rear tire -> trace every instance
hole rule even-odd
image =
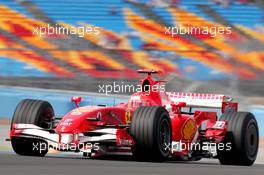
[[[230,112],[222,114],[220,120],[228,122],[228,126],[227,133],[224,139],[224,144],[231,143],[231,150],[217,150],[218,158],[221,164],[228,165],[240,165],[249,166],[253,164],[256,159],[258,151],[259,137],[258,127],[257,122],[253,114],[248,112]]]
[[[171,133],[171,123],[169,115],[166,109],[162,107],[158,106],[142,106],[137,109],[134,114],[132,120],[130,133],[136,142],[134,147],[132,147],[132,151],[133,155],[137,160],[156,161],[162,161],[166,159],[169,155],[170,151],[171,139],[172,134]]]
[[[33,124],[42,128],[47,129],[50,127],[52,119],[54,116],[54,111],[52,107],[48,102],[40,100],[27,99],[23,99],[17,106],[12,119],[11,126],[11,130],[13,126],[13,124]],[[37,156],[45,156],[48,151],[47,141],[41,140],[39,139],[16,137],[15,136],[11,138],[11,144],[15,152],[20,155]],[[36,149],[38,148],[39,150]]]

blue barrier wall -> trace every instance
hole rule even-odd
[[[27,88],[8,87],[2,86],[0,89],[0,118],[11,119],[16,106],[21,100],[26,98],[35,99],[40,99],[45,100],[50,102],[54,108],[55,112],[57,116],[62,116],[74,108],[76,106],[71,101],[71,96],[82,96],[82,101],[80,104],[81,106],[86,105],[106,105],[111,106],[117,104],[121,102],[127,102],[127,97],[123,96],[102,95],[104,94],[99,95],[92,93],[76,92],[66,91],[46,90]],[[258,106],[260,107],[252,107],[250,111],[255,115],[258,122],[260,134],[262,136],[264,136],[264,107]]]
[[[63,91],[56,91],[36,89],[27,88],[5,87],[0,87],[0,109],[1,107],[0,114],[0,118],[4,118],[11,119],[14,111],[18,103],[23,99],[29,98],[32,99],[39,99],[49,101],[53,107],[57,116],[62,116],[64,115],[75,107],[75,104],[71,102],[71,96],[81,96],[82,98],[81,106],[88,105],[106,105],[111,106],[117,104],[121,102],[126,102],[128,97],[116,97],[104,95],[101,95],[90,93]]]

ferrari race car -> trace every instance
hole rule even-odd
[[[221,164],[247,165],[248,166],[253,164],[257,156],[259,139],[258,126],[255,118],[253,114],[249,112],[238,112],[238,103],[232,101],[232,98],[224,95],[214,94],[187,93],[177,92],[166,92],[158,89],[165,81],[157,81],[152,78],[152,74],[159,72],[155,71],[140,70],[139,73],[147,73],[146,77],[141,82],[142,91],[132,94],[128,100],[128,103],[121,103],[114,106],[107,106],[103,105],[78,107],[82,97],[72,97],[72,101],[76,104],[76,108],[71,111],[62,117],[55,117],[53,109],[50,103],[46,101],[29,99],[25,99],[20,102],[16,108],[12,120],[10,132],[10,140],[14,151],[19,155],[32,156],[45,156],[50,149],[54,149],[60,151],[70,151],[78,153],[83,153],[83,157],[94,158],[110,154],[130,154],[135,160],[144,161],[183,160],[183,161],[198,160],[202,158],[218,158]]]

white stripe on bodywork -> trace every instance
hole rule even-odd
[[[55,133],[53,134],[54,133],[50,133],[47,131],[42,130],[38,129],[23,129],[23,132],[22,130],[21,134],[25,134],[29,136],[39,137],[50,140],[54,142],[59,142],[59,135]]]
[[[16,124],[15,130],[16,129],[42,129],[42,128],[33,124],[27,124],[19,123],[21,124]]]
[[[117,129],[113,128],[107,128],[105,129],[101,129],[90,131],[92,133],[101,133],[112,134],[116,134]]]
[[[112,134],[103,134],[105,135],[98,136],[94,136],[90,137],[86,136],[80,137],[80,141],[81,143],[88,142],[96,142],[105,141],[109,141],[114,140],[115,142],[116,138],[116,135]]]
[[[43,130],[43,128],[41,128],[35,125],[31,124],[17,124],[16,127],[17,130],[22,130],[19,136],[24,137],[22,136],[33,137],[38,137],[48,141],[53,141],[51,142],[59,143],[59,134],[55,133],[51,133],[48,131]],[[80,143],[87,142],[96,142],[112,140],[116,140],[116,133],[117,129],[113,128],[108,128],[104,129],[101,129],[92,131],[90,132],[98,133],[102,133],[102,135],[100,136],[84,136],[83,133],[80,133],[79,136]],[[69,144],[72,142],[73,138],[73,134],[63,133],[61,135],[61,143],[68,144]]]

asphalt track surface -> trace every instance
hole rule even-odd
[[[159,175],[168,174],[190,174],[197,175],[195,174],[212,175],[226,175],[224,174],[232,175],[236,174],[241,175],[248,175],[263,174],[264,169],[264,165],[257,163],[250,167],[238,166],[224,166],[219,164],[217,160],[209,160],[193,162],[181,162],[169,161],[161,163],[145,162],[138,162],[134,161],[129,157],[110,157],[103,159],[87,159],[82,157],[70,156],[49,155],[45,157],[38,157],[18,156],[13,153],[1,152],[0,155],[0,174],[4,175],[8,174],[31,175],[40,174],[47,175],[51,174],[62,175],[89,174],[105,174],[109,175],[143,174]]]
[[[235,174],[240,175],[262,175],[264,171],[264,148],[260,148],[258,158],[254,165],[250,167],[238,166],[224,166],[219,164],[218,160],[214,159],[204,159],[200,161],[186,162],[167,161],[162,163],[144,162],[139,162],[132,160],[132,158],[128,156],[114,156],[102,159],[89,159],[82,157],[82,155],[74,153],[50,153],[45,157],[40,157],[20,156],[15,154],[11,149],[10,142],[6,142],[5,139],[8,135],[8,125],[0,125],[0,175],[18,174],[19,175],[36,175],[40,174],[47,175],[65,175],[86,174],[90,175],[105,174],[109,175],[144,174],[151,175],[158,174],[156,175],[171,174],[179,174],[183,175],[187,174],[198,175],[196,174],[209,175],[231,175]]]

